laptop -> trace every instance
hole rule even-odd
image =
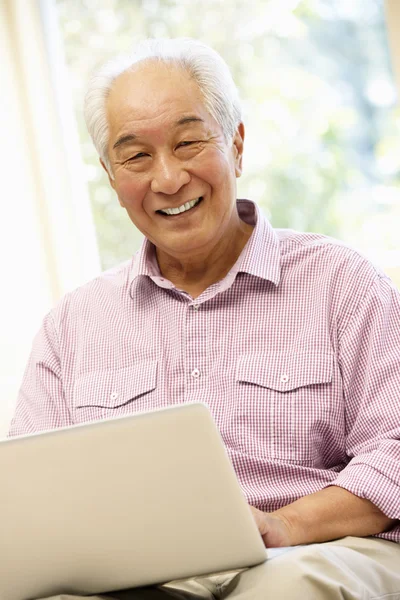
[[[60,594],[94,594],[248,567],[266,561],[267,553],[209,410],[204,404],[188,404],[155,411],[0,441],[0,597],[9,600],[30,600]]]

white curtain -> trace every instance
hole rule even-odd
[[[400,0],[385,0],[386,21],[388,29],[388,34],[392,60],[392,64],[398,90],[400,85]]]
[[[63,294],[95,276],[101,270],[87,191],[84,182],[77,138],[56,26],[55,9],[51,1],[21,0],[0,0],[0,207],[0,250],[1,254],[0,305],[0,438],[6,432],[33,337],[39,327],[43,316]],[[57,78],[57,91],[53,84]]]

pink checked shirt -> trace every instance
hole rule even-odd
[[[205,402],[214,416],[248,503],[269,512],[333,483],[376,504],[389,517],[400,520],[400,295],[388,278],[352,249],[321,235],[273,229],[252,202],[240,200],[237,205],[242,219],[256,228],[235,265],[223,280],[210,286],[195,300],[160,275],[153,246],[146,240],[134,259],[67,295],[46,318],[35,340],[9,435],[18,435],[183,403]],[[400,542],[400,525],[380,537]]]

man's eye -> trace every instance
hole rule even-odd
[[[178,144],[178,147],[182,147],[189,146],[196,143],[195,141],[183,141]]]
[[[140,152],[128,159],[128,161],[133,161],[140,158],[147,156],[149,156],[145,153]]]

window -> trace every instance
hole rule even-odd
[[[201,39],[219,51],[230,66],[242,97],[247,131],[243,175],[239,182],[239,196],[253,199],[263,208],[274,226],[321,232],[344,240],[361,251],[378,264],[400,285],[400,237],[397,232],[400,221],[400,115],[395,106],[395,90],[390,65],[383,2],[379,0],[253,0],[249,3],[232,0],[203,0],[201,18],[194,18],[192,0],[103,0],[101,6],[92,0],[56,0],[71,81],[103,268],[107,268],[129,257],[138,246],[141,237],[119,205],[100,165],[83,123],[82,104],[85,86],[91,71],[108,58],[129,49],[132,42],[146,36],[188,36]]]

